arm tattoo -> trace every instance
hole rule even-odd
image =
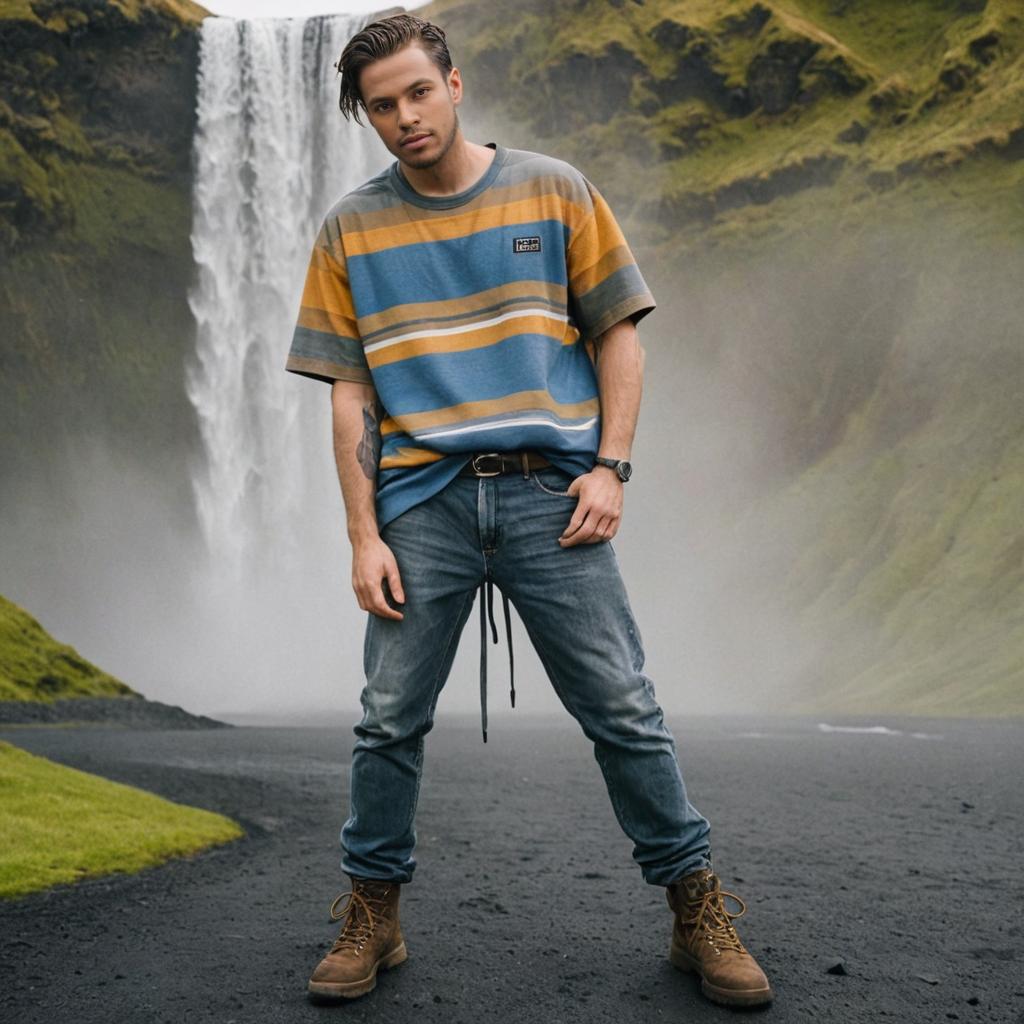
[[[381,438],[380,427],[383,409],[376,398],[371,402],[363,406],[364,433],[357,446],[356,455],[366,478],[373,480],[376,476],[382,443]]]

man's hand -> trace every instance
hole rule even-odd
[[[559,539],[560,546],[565,547],[583,543],[594,543],[610,540],[616,533],[620,525],[623,505],[623,483],[613,469],[598,465],[590,472],[575,478],[569,486],[567,494],[578,497],[578,504],[568,525]]]
[[[385,583],[390,594],[398,604],[404,604],[405,598],[397,563],[391,550],[378,535],[353,544],[352,583],[360,608],[382,617],[399,620],[404,618],[403,614],[389,605],[386,600]]]

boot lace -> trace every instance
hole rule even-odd
[[[372,936],[378,921],[383,918],[387,904],[385,897],[388,889],[383,889],[378,892],[362,887],[355,887],[350,891],[340,894],[333,902],[330,909],[331,919],[337,921],[347,916],[341,931],[331,949],[331,953],[347,950],[360,952],[365,944]],[[338,907],[347,896],[349,902],[342,907]]]
[[[685,927],[691,927],[697,932],[704,931],[706,940],[719,951],[730,949],[739,952],[746,952],[731,921],[743,915],[747,909],[743,900],[736,895],[721,889],[719,881],[716,877],[712,888],[693,901],[686,899],[685,905],[686,915],[680,914],[681,924]],[[726,897],[735,901],[741,907],[737,913],[731,913],[727,908],[724,901]]]

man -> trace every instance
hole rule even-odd
[[[352,889],[332,904],[332,916],[346,924],[308,983],[312,997],[351,998],[374,988],[377,970],[401,964],[407,955],[397,913],[400,886],[412,879],[415,815],[426,735],[475,596],[480,587],[482,717],[486,742],[486,632],[493,584],[517,609],[559,698],[591,739],[616,814],[647,883],[664,886],[675,917],[669,957],[678,968],[699,973],[706,996],[724,1003],[750,1006],[773,998],[767,978],[737,937],[726,902],[710,861],[709,823],[688,801],[671,737],[643,667],[644,653],[610,542],[619,526],[640,399],[643,360],[635,323],[656,305],[608,206],[590,182],[571,165],[539,154],[467,142],[457,120],[464,85],[450,58],[442,29],[405,13],[374,22],[351,39],[339,59],[344,116],[365,115],[397,162],[337,202],[325,219],[313,251],[287,369],[332,384],[334,448],[353,552],[352,582],[361,608],[369,612],[364,645],[365,684],[352,761],[350,813],[340,837]]]

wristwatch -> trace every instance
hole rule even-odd
[[[632,472],[632,468],[631,463],[625,460],[618,460],[606,457],[597,456],[595,464],[606,466],[615,470],[619,478],[622,482],[626,482],[630,479]]]

